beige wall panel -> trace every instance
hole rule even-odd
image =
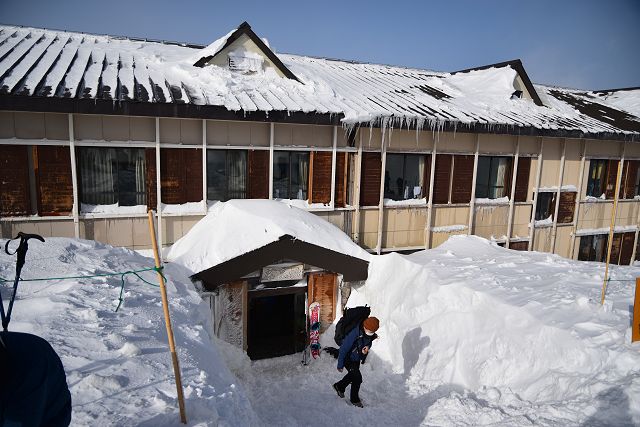
[[[533,250],[540,252],[550,252],[551,247],[552,233],[552,227],[547,227],[543,228],[539,228],[535,230],[535,237]]]
[[[46,138],[50,140],[58,140],[69,141],[69,123],[67,114],[45,113],[45,130]]]
[[[349,146],[348,141],[348,129],[346,128],[339,127],[337,130],[337,147],[347,147]],[[357,142],[358,135],[357,133],[356,136],[356,140]]]
[[[163,245],[169,245],[175,243],[179,238],[183,236],[183,223],[182,218],[177,216],[173,217],[166,216],[162,218],[163,241]]]
[[[507,234],[508,215],[509,207],[507,206],[478,206],[476,208],[473,234],[487,238],[495,237],[496,239],[500,239]]]
[[[180,120],[176,119],[160,118],[159,128],[160,136],[160,142],[165,143],[180,143]]]
[[[129,129],[130,129],[130,125],[129,118],[124,116],[106,116],[102,116],[103,134],[104,139],[108,141],[127,141],[131,140]]]
[[[395,232],[393,232],[383,231],[381,242],[381,247],[384,248],[393,248],[398,247],[395,243]]]
[[[529,233],[529,224],[531,216],[532,205],[516,205],[514,208],[513,222],[512,235],[511,237],[515,237],[522,238],[528,237]]]
[[[410,246],[409,231],[397,231],[393,233],[393,247],[400,248],[406,247]]]
[[[458,132],[454,133],[447,132],[440,134],[440,138],[438,142],[437,151],[440,152],[473,153],[475,152],[476,140],[476,134],[470,133],[462,133]]]
[[[311,142],[313,147],[333,147],[333,126],[311,126],[312,130],[312,137]],[[293,135],[293,141],[296,146],[298,143],[296,137],[296,131],[294,128]],[[310,127],[306,126],[302,125],[304,127]]]
[[[102,125],[102,116],[92,115],[86,115],[74,114],[73,120],[74,124],[74,138],[77,140],[103,140]]]
[[[581,204],[580,212],[580,216],[578,224],[578,230],[587,229],[595,229],[609,227],[612,209],[612,202],[587,202]]]
[[[601,157],[605,158],[612,157],[619,157],[621,152],[621,145],[619,142],[615,141],[587,140],[586,143],[586,156],[589,157],[596,158]]]
[[[501,240],[505,238],[508,230],[506,224],[501,226],[475,226],[473,234],[487,239],[493,239]]]
[[[32,221],[30,222],[11,222],[11,238],[15,237],[18,232],[33,234],[38,234],[44,237],[53,237],[52,230],[51,221]]]
[[[543,150],[543,155],[542,170],[540,186],[543,187],[550,187],[557,186],[558,182],[562,152],[561,139],[545,138]]]
[[[638,142],[627,142],[625,148],[625,157],[636,159],[640,159],[640,143]]]
[[[326,220],[337,227],[341,230],[345,231],[345,215],[350,215],[350,212],[340,211],[336,212],[328,212],[325,218],[325,220]]]
[[[360,210],[360,228],[359,232],[372,232],[377,233],[378,227],[378,210]]]
[[[14,112],[0,111],[0,138],[11,138],[15,137],[14,126]]]
[[[359,237],[359,241],[361,246],[366,249],[375,249],[377,245],[377,233],[367,232],[363,233],[360,233]]]
[[[30,139],[41,139],[45,138],[45,117],[44,113],[16,112],[14,114],[14,127],[17,138]]]
[[[360,128],[362,146],[364,151],[377,150],[381,150],[381,133],[380,129],[376,128]]]
[[[479,134],[480,142],[479,152],[483,154],[498,154],[507,155],[514,154],[515,150],[517,137],[515,136],[499,135]]]
[[[246,146],[251,144],[251,126],[249,123],[237,122],[227,122],[228,132],[228,140],[227,144],[234,145]]]
[[[396,220],[397,214],[396,209],[384,209],[383,214],[383,234],[391,233],[396,231]]]
[[[520,136],[519,140],[520,144],[520,154],[539,155],[540,141],[539,137],[524,136]]]
[[[640,202],[633,201],[635,202],[623,202],[618,204],[616,219],[616,225],[620,226],[629,225],[637,225],[638,221],[638,213],[640,209]]]
[[[556,232],[555,253],[566,258],[572,258],[570,253],[571,245],[571,240],[572,226],[558,226]]]
[[[469,219],[469,207],[466,206],[458,207],[439,206],[433,208],[434,210],[433,217],[434,215],[434,227],[448,226],[453,225],[468,225]]]
[[[180,119],[180,142],[184,144],[195,145],[202,145],[202,120],[198,120]]]
[[[250,124],[250,141],[252,146],[269,146],[270,142],[270,123],[263,123],[257,122]]]
[[[288,146],[292,144],[292,126],[284,124],[274,124],[274,145]]]
[[[431,151],[433,148],[433,135],[431,132],[411,130],[392,130],[390,137],[390,143],[387,151],[398,151],[402,152],[421,151]]]
[[[577,188],[579,183],[579,179],[582,148],[579,140],[572,140],[566,139],[565,162],[562,185],[573,185]]]
[[[149,232],[149,226],[147,218],[132,218],[133,238],[133,247],[137,249],[145,249],[151,247],[151,238]]]
[[[333,126],[298,125],[276,124],[275,127],[274,144],[280,146],[291,146],[318,147],[329,148],[333,146]]]
[[[75,229],[73,221],[51,221],[51,235],[57,237],[64,237],[75,238]]]
[[[229,142],[229,135],[228,122],[220,121],[207,120],[206,122],[207,132],[207,144],[212,145],[227,145]]]
[[[106,226],[108,239],[108,243],[114,246],[133,247],[133,223],[131,218],[119,219],[106,219]]]
[[[461,231],[447,232],[442,232],[432,233],[432,248],[434,248],[440,245],[445,242],[449,239],[449,237],[456,235],[466,235],[468,231],[464,230],[459,230]]]
[[[422,229],[416,230],[409,230],[408,233],[408,240],[406,246],[424,246],[425,242],[425,231],[424,226]]]
[[[130,117],[130,137],[132,141],[142,141],[155,142],[155,119],[147,117]]]
[[[82,221],[84,227],[80,226],[81,237],[88,239],[95,240],[104,243],[109,243],[108,239],[106,219],[97,219],[93,220],[86,220]]]
[[[182,222],[182,233],[181,237],[188,233],[195,224],[196,224],[205,216],[189,216],[187,217],[183,217]]]

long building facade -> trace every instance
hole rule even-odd
[[[84,238],[134,249],[150,248],[146,210],[156,211],[162,245],[170,246],[202,218],[213,203],[239,198],[278,199],[326,218],[371,252],[410,251],[435,247],[457,234],[479,235],[511,249],[548,252],[579,260],[604,261],[617,183],[620,187],[611,262],[627,265],[640,258],[640,121],[636,114],[640,90],[630,89],[587,93],[532,85],[519,61],[443,74],[389,67],[274,54],[245,24],[208,47],[178,46],[191,52],[194,64],[154,65],[130,51],[127,43],[151,46],[160,51],[177,47],[161,43],[126,40],[105,41],[96,36],[14,27],[2,27],[0,50],[0,235],[8,239],[20,231],[52,236]],[[478,98],[473,88],[482,89],[488,79],[497,87]],[[194,91],[193,74],[200,80],[219,79]],[[177,71],[189,68],[197,70],[181,81]],[[228,85],[221,95],[211,93],[222,82]],[[265,68],[267,78],[254,82]],[[116,44],[100,50],[101,42]],[[499,86],[506,75],[509,87]]]

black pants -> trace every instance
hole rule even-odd
[[[347,386],[351,383],[350,398],[351,402],[360,402],[359,393],[360,386],[362,382],[362,376],[360,370],[360,363],[352,361],[345,361],[345,367],[348,372],[344,377],[344,378],[337,383],[338,388],[343,392],[345,391]]]

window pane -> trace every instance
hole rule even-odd
[[[606,165],[606,160],[591,160],[590,162],[589,177],[587,185],[587,196],[596,197],[600,197],[604,191],[603,190],[603,185],[604,173]]]
[[[294,199],[307,200],[308,198],[307,191],[308,193],[309,165],[309,153],[303,152],[292,152],[290,157],[291,159],[291,175],[290,179],[291,185],[289,198]]]
[[[227,153],[227,169],[226,167],[228,178],[228,199],[242,199],[246,198],[246,180],[247,158],[247,152],[238,150],[229,150]]]
[[[117,202],[115,189],[117,177],[117,165],[115,153],[115,149],[78,147],[78,161],[80,180],[80,199],[82,203],[96,205],[105,204],[113,204]]]
[[[509,158],[503,157],[491,157],[491,165],[489,187],[489,195],[488,197],[493,199],[507,196],[506,195],[506,187],[505,183],[509,161]]]
[[[593,260],[592,257],[592,250],[591,250],[593,242],[593,236],[581,236],[580,239],[580,245],[579,249],[578,260],[585,261],[589,261]]]
[[[395,200],[402,200],[404,185],[403,173],[404,159],[404,155],[400,154],[387,154],[386,159],[384,193],[384,198]]]
[[[489,198],[489,183],[491,168],[491,157],[481,156],[478,159],[475,198]]]
[[[278,151],[274,151],[273,156],[273,198],[289,198],[289,177],[290,173],[289,168],[289,152]]]
[[[606,260],[607,245],[608,239],[608,235],[597,235],[593,237],[593,241],[594,261],[605,262]]]
[[[537,205],[536,210],[535,221],[543,220],[549,218],[552,214],[552,204],[554,196],[554,193],[548,192],[543,192],[538,194]]]
[[[405,162],[405,168],[404,175],[405,185],[403,197],[405,199],[420,198],[424,192],[423,189],[424,165],[424,156],[416,155],[406,155]]]
[[[207,150],[207,198],[210,200],[214,200],[223,201],[227,200],[226,193],[226,169],[225,164],[226,150]]]
[[[117,149],[118,165],[118,177],[117,181],[118,195],[118,202],[120,206],[146,205],[145,182],[145,158],[143,149]]]

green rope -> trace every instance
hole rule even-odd
[[[123,302],[123,296],[125,284],[125,276],[132,274],[142,281],[144,283],[154,287],[159,287],[159,285],[150,282],[141,277],[139,273],[150,271],[155,271],[160,274],[165,281],[168,281],[162,270],[165,267],[152,267],[138,270],[131,270],[123,272],[106,273],[102,274],[73,276],[40,278],[24,279],[20,278],[21,282],[58,280],[79,279],[105,277],[120,276],[121,282],[119,297],[119,302],[115,310],[117,313]],[[7,282],[13,282],[14,280],[5,279],[0,276],[0,283]]]

